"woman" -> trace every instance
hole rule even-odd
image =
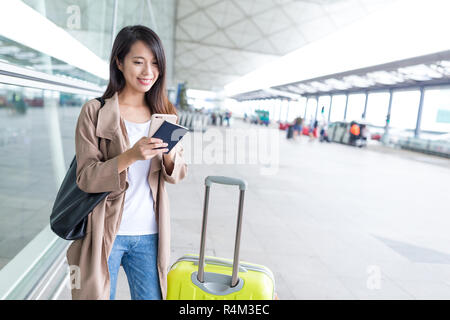
[[[165,182],[176,183],[185,177],[187,169],[183,156],[183,149],[180,142],[167,154],[167,144],[161,140],[147,137],[151,114],[156,113],[177,114],[166,95],[166,62],[162,43],[158,36],[149,28],[137,25],[123,28],[118,34],[114,42],[110,59],[110,80],[104,95],[105,104],[102,108],[99,101],[94,98],[83,105],[78,119],[75,138],[77,165],[77,184],[81,190],[91,193],[111,192],[89,215],[86,236],[72,243],[66,253],[71,272],[72,299],[114,299],[119,268],[121,264],[126,272],[132,299],[165,299],[170,247],[170,224],[168,196],[165,189]]]

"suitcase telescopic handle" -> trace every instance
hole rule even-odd
[[[228,185],[238,185],[240,190],[246,190],[247,186],[247,182],[244,180],[237,178],[228,177],[222,176],[208,176],[205,180],[205,185],[209,187],[210,186],[214,183]]]
[[[234,185],[239,186],[240,191],[238,215],[237,222],[235,243],[233,263],[233,269],[231,283],[231,287],[235,287],[238,282],[239,260],[240,243],[243,211],[244,196],[247,186],[247,182],[244,180],[236,178],[220,176],[208,176],[205,180],[205,187],[204,210],[203,215],[201,239],[199,261],[199,265],[197,277],[198,281],[202,283],[204,282],[205,251],[207,220],[210,188],[213,183],[228,185]]]

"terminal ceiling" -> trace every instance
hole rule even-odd
[[[187,88],[218,91],[222,90],[223,86],[248,73],[274,60],[307,44],[322,38],[336,30],[360,19],[392,2],[391,0],[228,0],[178,0],[176,4],[175,53],[174,79],[179,82],[187,82]]]

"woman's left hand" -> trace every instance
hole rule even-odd
[[[166,154],[164,152],[163,157],[163,162],[167,172],[170,176],[172,174],[174,167],[174,160],[176,147],[173,147],[171,151],[170,152]]]
[[[164,160],[167,160],[172,162],[174,161],[175,151],[176,148],[174,147],[169,153],[165,153],[163,154],[164,156]]]

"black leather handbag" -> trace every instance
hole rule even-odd
[[[81,190],[76,183],[76,175],[77,165],[76,156],[74,156],[69,168],[59,190],[55,200],[50,218],[50,224],[52,231],[65,240],[73,240],[83,238],[86,234],[86,230],[89,213],[94,209],[96,205],[102,201],[110,192],[98,193],[87,193]],[[100,101],[102,108],[105,102],[101,97],[95,99]]]

